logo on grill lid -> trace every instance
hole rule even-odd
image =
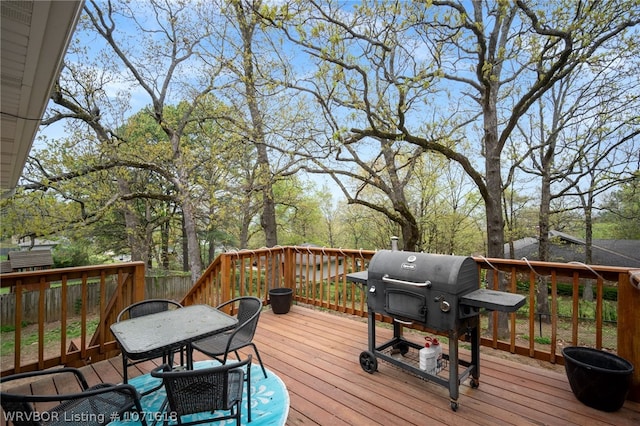
[[[415,255],[411,255],[407,257],[407,262],[401,264],[401,269],[410,270],[415,270],[416,268],[415,262],[417,258],[416,257]]]

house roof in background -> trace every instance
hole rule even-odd
[[[82,9],[83,1],[72,0],[58,1],[32,0],[12,1],[0,0],[1,20],[0,28],[1,36],[1,101],[0,128],[1,132],[0,153],[0,188],[3,197],[8,196],[15,190],[49,99],[51,89],[60,71],[66,51]]]
[[[610,266],[640,268],[640,240],[616,240],[594,239],[592,243],[592,264]],[[585,241],[572,235],[552,230],[549,234],[551,239],[550,256],[549,262],[585,262],[585,252],[586,246]],[[538,260],[538,240],[534,238],[525,238],[514,242],[514,254],[513,258],[518,259],[525,258],[529,260]],[[505,245],[505,256],[510,257],[509,245]]]

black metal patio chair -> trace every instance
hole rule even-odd
[[[190,350],[197,350],[225,364],[230,352],[234,352],[238,360],[241,359],[238,353],[239,349],[249,346],[253,348],[262,370],[265,378],[267,378],[266,370],[263,364],[258,350],[253,340],[262,308],[262,302],[259,298],[250,296],[243,296],[227,301],[216,308],[222,310],[229,309],[233,312],[237,312],[238,324],[234,329],[228,332],[215,335],[192,343]]]
[[[184,307],[181,304],[173,300],[167,299],[148,299],[134,303],[128,306],[119,313],[116,321],[120,321],[128,318],[130,319],[164,311],[171,309],[176,309]]]
[[[181,304],[173,300],[165,299],[147,299],[130,305],[121,311],[115,320],[119,322],[122,320],[131,319],[173,309],[178,309],[183,307]],[[123,364],[123,376],[125,384],[128,379],[128,367],[135,365],[141,362],[147,361],[147,359],[142,359],[134,361],[128,360],[124,353],[122,354]],[[173,352],[163,354],[163,363],[173,364]],[[188,349],[185,347],[180,352],[180,363],[184,366],[184,351]]]
[[[131,418],[138,418],[142,425],[146,425],[140,402],[140,395],[133,386],[126,384],[113,385],[103,383],[90,387],[81,371],[75,368],[66,367],[57,369],[14,374],[1,379],[0,402],[4,411],[4,419],[16,426],[49,426],[75,424],[89,426],[101,426],[123,417],[125,412],[135,411],[137,416]],[[36,379],[56,376],[59,383],[63,383],[64,375],[73,375],[80,391],[75,393],[36,395],[18,391],[25,388],[19,385],[6,391],[8,382],[24,379]]]
[[[167,394],[167,398],[162,407],[161,412],[165,413],[164,418],[165,425],[174,420],[181,425],[190,425],[215,422],[235,418],[237,426],[241,426],[241,419],[243,386],[246,378],[248,394],[251,388],[250,381],[251,362],[252,358],[250,354],[244,361],[201,369],[172,371],[169,365],[165,364],[152,370],[151,375],[157,378],[161,378]],[[205,418],[200,417],[184,422],[181,417],[192,414],[206,414],[210,414]],[[251,405],[249,401],[248,406],[248,421],[251,422]],[[229,413],[215,413],[220,410],[229,411]]]

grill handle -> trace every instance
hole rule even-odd
[[[382,278],[383,281],[386,282],[405,285],[409,285],[419,287],[424,287],[431,288],[432,285],[431,281],[428,280],[424,282],[419,283],[401,280],[390,278],[388,274],[384,274]]]

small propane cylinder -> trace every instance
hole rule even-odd
[[[437,353],[435,349],[431,345],[429,341],[425,341],[425,345],[419,352],[419,368],[429,373],[430,374],[434,374],[437,366]]]

